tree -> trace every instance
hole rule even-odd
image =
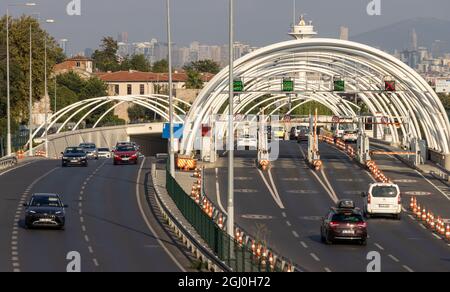
[[[201,61],[192,62],[184,67],[185,72],[186,71],[194,71],[202,73],[207,73],[216,74],[220,72],[220,65],[214,61],[212,60],[199,60]]]
[[[100,46],[100,50],[96,50],[93,54],[92,58],[94,61],[96,68],[103,72],[112,71],[117,71],[120,69],[120,65],[118,61],[117,53],[118,49],[118,42],[111,37],[104,37]]]
[[[438,94],[438,95],[446,110],[449,111],[450,109],[450,95],[441,93],[442,94]]]
[[[151,110],[145,107],[138,105],[132,105],[132,106],[128,108],[128,114],[131,122],[146,122],[154,119],[155,115],[154,111]]]
[[[49,76],[56,62],[65,59],[63,52],[54,39],[46,31],[41,28],[39,23],[33,17],[23,16],[21,18],[9,18],[10,33],[9,37],[10,43],[10,62],[11,106],[12,128],[13,132],[18,129],[18,125],[27,123],[29,119],[28,106],[29,84],[29,28],[32,27],[33,63],[33,101],[43,98],[44,92],[44,41],[47,40],[47,69]],[[0,77],[3,82],[0,82],[0,100],[6,100],[6,17],[2,17],[0,21]],[[0,110],[0,136],[4,136],[5,130],[1,125],[6,124],[6,108],[2,107]]]
[[[185,86],[186,89],[202,89],[203,87],[203,82],[202,77],[200,73],[196,71],[188,71],[187,74],[187,80]]]
[[[164,59],[165,60],[162,60],[158,61],[153,64],[152,71],[155,73],[168,73],[169,70],[168,61]]]

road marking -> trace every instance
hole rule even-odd
[[[389,258],[398,263],[401,261],[395,257],[394,256],[390,254],[391,255],[388,255]]]
[[[83,223],[84,223],[84,217],[80,217],[80,222]]]
[[[276,195],[272,189],[272,188],[267,181],[267,180],[264,175],[262,171],[259,169],[258,168],[258,172],[263,180],[263,181],[265,184],[271,195],[277,204],[278,204],[278,202],[276,196]],[[283,209],[285,208],[280,208]]]
[[[329,273],[330,273],[333,271],[327,267],[325,267],[324,270]]]
[[[413,220],[415,220],[414,216],[410,215],[408,215],[409,218]]]
[[[299,238],[300,237],[298,233],[296,231],[292,231],[293,236],[297,238]]]
[[[320,262],[320,258],[318,257],[316,257],[318,256],[313,253],[310,254],[310,255],[315,261]]]
[[[373,244],[379,249],[382,251],[384,251],[384,248],[380,245],[377,243]]]
[[[273,189],[276,195],[276,201],[281,209],[285,209],[284,205],[283,204],[277,188],[272,175],[272,170],[271,172],[270,168],[268,172],[270,181],[272,183]]]
[[[18,166],[5,171],[1,173],[0,172],[0,176],[2,176],[10,172],[21,168],[37,162],[38,161],[40,160],[35,160],[37,161],[34,161]]]
[[[415,170],[415,172],[421,176],[423,178],[437,190],[438,190],[438,192],[442,194],[446,199],[447,197],[447,200],[450,200],[450,196],[445,193],[441,190],[432,182],[428,179],[422,174],[419,171]]]
[[[422,225],[424,224],[419,224],[422,229],[427,230],[426,226]]]
[[[282,212],[282,216],[285,218],[287,218],[287,214],[284,212]]]
[[[97,259],[94,258],[93,261],[94,264],[97,268],[99,265],[99,264],[97,260]]]
[[[182,272],[187,272],[184,268],[178,261],[169,251],[168,249],[161,240],[157,235],[156,237],[156,233],[145,214],[141,200],[140,193],[140,184],[141,176],[144,165],[146,158],[143,158],[139,169],[137,178],[136,183],[136,197],[138,205],[141,215],[150,231],[151,231],[156,238],[157,242],[162,246],[165,251],[172,260],[178,267]]]
[[[300,243],[306,250],[308,247],[308,245],[304,242],[303,241]]]
[[[290,228],[292,225],[288,220],[286,223]]]
[[[431,234],[436,238],[440,240],[443,239],[441,237],[434,233]]]
[[[413,273],[415,271],[413,270],[407,266],[405,265],[402,266],[402,267],[409,272]]]
[[[86,232],[86,228],[83,224],[82,229],[83,230],[81,231]]]
[[[95,253],[94,252],[92,247],[90,246],[89,245],[88,249],[91,254]]]
[[[86,242],[89,242],[89,238],[86,234],[84,237],[84,238]]]
[[[227,214],[227,213],[225,209],[222,204],[220,191],[219,180],[218,168],[215,169],[216,179],[216,193],[218,205],[219,207],[226,216]]]

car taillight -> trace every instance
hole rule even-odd
[[[365,222],[361,222],[357,224],[357,227],[362,228],[367,228],[367,223]]]
[[[338,227],[339,225],[339,223],[337,222],[330,222],[329,226],[330,224],[330,227],[335,228],[333,227]]]
[[[368,194],[367,200],[368,204],[371,204],[371,199],[372,199],[370,194]]]
[[[398,197],[398,204],[401,204],[402,203],[402,199],[400,194]]]

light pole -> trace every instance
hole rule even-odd
[[[175,163],[174,142],[174,115],[173,96],[172,63],[172,58],[171,49],[172,45],[171,36],[171,29],[170,6],[170,0],[167,0],[167,27],[168,49],[168,53],[169,87],[169,106],[170,138],[169,147],[170,169],[171,176],[175,178]]]
[[[230,237],[234,238],[234,124],[233,126],[234,120],[234,63],[234,0],[229,0],[229,69],[229,116],[228,143],[229,147],[228,174],[228,185],[227,224],[227,231]]]
[[[11,119],[10,96],[10,61],[9,38],[9,7],[16,6],[25,6],[27,7],[36,6],[36,3],[26,3],[24,4],[8,4],[7,6],[6,21],[6,37],[7,65],[7,151],[6,155],[9,156],[12,154],[11,131]]]
[[[32,64],[32,56],[33,58],[32,49],[32,24],[30,21],[29,32],[29,39],[30,43],[29,50],[29,156],[32,157],[33,155],[33,140],[32,135],[33,137],[32,128],[32,112],[33,92],[32,88],[33,80],[32,82],[33,77]]]
[[[48,106],[49,106],[47,101],[49,101],[48,88],[48,83],[47,62],[47,34],[45,34],[44,37],[44,55],[45,61],[44,59],[45,83],[44,101],[45,105],[45,128],[44,126],[45,132],[45,155],[47,159],[48,157],[48,113],[49,109]],[[48,19],[44,22],[47,23],[54,23],[56,22],[52,19]]]

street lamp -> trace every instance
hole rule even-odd
[[[7,49],[6,47],[7,53],[7,156],[10,156],[12,154],[11,135],[11,119],[10,96],[10,62],[9,39],[9,7],[18,6],[27,7],[31,7],[36,6],[36,3],[25,3],[21,4],[8,4],[7,6],[6,23],[6,43]]]
[[[47,63],[47,36],[45,33],[44,40],[44,54],[45,58],[44,62],[45,70],[45,91],[44,95],[45,111],[45,155],[48,159],[48,112],[49,110],[47,100],[49,100],[48,89],[48,84]],[[44,23],[51,24],[56,22],[52,19],[48,19],[44,21],[46,22]]]
[[[234,238],[234,124],[233,126],[234,118],[234,10],[234,0],[229,0],[229,69],[229,116],[228,143],[229,147],[228,174],[228,190],[227,219],[227,231],[230,237]]]
[[[167,30],[168,48],[168,52],[169,86],[169,107],[170,137],[169,148],[170,170],[172,177],[175,177],[175,164],[174,141],[174,115],[173,96],[172,63],[172,57],[171,50],[172,44],[171,35],[170,4],[170,0],[167,0]]]

